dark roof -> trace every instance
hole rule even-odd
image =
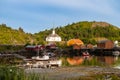
[[[100,40],[102,41],[98,41],[98,43],[105,43],[109,41],[113,42],[110,40]]]

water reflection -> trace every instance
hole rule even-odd
[[[90,62],[94,60],[92,59],[95,59],[97,63],[98,62],[102,64],[107,65],[120,64],[120,58],[116,56],[88,56],[90,57],[86,56],[88,57],[82,56],[79,57],[67,58],[67,62],[71,65],[79,65],[83,63],[83,62],[87,60],[88,61]]]
[[[105,56],[103,57],[97,57],[97,60],[100,62],[102,62],[107,65],[111,65],[115,63],[116,60],[115,57],[111,56]]]
[[[83,64],[81,63],[85,60],[81,57],[74,57],[72,58],[67,58],[67,62],[71,65],[76,65]]]

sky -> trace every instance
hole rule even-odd
[[[28,33],[36,33],[40,31],[44,31],[44,30],[58,27],[67,25],[68,24],[72,24],[73,22],[88,21],[102,21],[107,22],[114,25],[118,27],[120,27],[120,4],[119,6],[120,0],[0,0],[0,24],[5,24],[8,26],[13,28],[14,29],[18,29],[19,27],[23,28],[24,31]]]

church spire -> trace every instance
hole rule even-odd
[[[55,29],[53,29],[52,34],[55,34]]]
[[[46,37],[46,41],[51,42],[57,42],[61,41],[61,37],[55,33],[55,28],[53,28],[52,33]]]

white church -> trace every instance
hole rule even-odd
[[[53,29],[52,34],[50,34],[46,37],[46,41],[50,43],[53,42],[60,42],[61,41],[61,37],[57,34],[55,33],[55,29]]]

